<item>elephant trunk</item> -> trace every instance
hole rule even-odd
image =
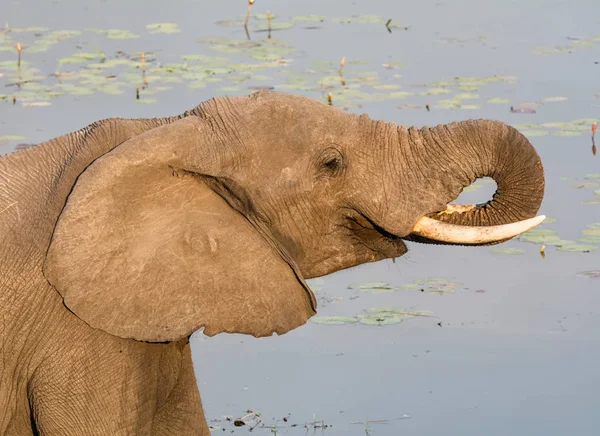
[[[431,150],[432,157],[448,170],[442,174],[445,180],[439,181],[447,188],[445,192],[450,194],[450,200],[455,199],[465,187],[482,177],[491,177],[497,184],[497,190],[492,199],[484,204],[472,205],[449,205],[445,211],[427,214],[427,218],[435,220],[421,221],[412,232],[416,240],[423,239],[445,240],[438,237],[439,229],[432,231],[419,229],[434,226],[441,222],[456,226],[481,227],[483,233],[492,233],[498,230],[493,237],[481,237],[472,241],[473,244],[493,243],[508,239],[540,223],[545,217],[533,218],[541,205],[544,192],[544,173],[540,158],[528,140],[514,128],[498,121],[482,120],[470,120],[431,128],[425,127],[419,130],[422,143]],[[457,227],[447,226],[447,231],[458,231]],[[459,243],[459,239],[448,239],[444,242]],[[512,224],[521,221],[520,225]]]

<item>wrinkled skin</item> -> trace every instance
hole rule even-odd
[[[347,113],[303,97],[261,92],[251,96],[211,100],[176,118],[139,120],[108,119],[81,130],[0,159],[0,434],[21,435],[131,435],[208,435],[190,355],[189,335],[202,327],[207,336],[230,331],[258,336],[282,334],[302,324],[316,312],[315,298],[303,280],[367,262],[400,256],[408,250],[402,239],[416,239],[410,231],[422,215],[457,224],[488,226],[513,222],[534,216],[543,198],[544,178],[539,157],[524,137],[503,123],[481,120],[421,129],[403,127]],[[495,178],[499,189],[490,203],[464,213],[438,214],[469,184],[483,175]]]

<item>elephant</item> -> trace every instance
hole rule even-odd
[[[104,119],[80,130],[0,157],[0,435],[209,435],[193,368],[189,340],[191,333],[203,329],[204,334],[239,333],[259,337],[281,335],[301,325],[316,313],[316,298],[304,280],[365,263],[402,256],[407,250],[406,241],[458,245],[489,245],[505,241],[539,224],[545,217],[536,215],[543,198],[545,181],[542,161],[529,141],[515,129],[499,121],[477,119],[430,127],[407,127],[348,112],[306,97],[263,91],[246,96],[213,98],[178,116],[149,119]],[[497,181],[497,191],[489,202],[473,205],[451,204],[465,187],[485,175]]]

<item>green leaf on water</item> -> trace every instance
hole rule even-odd
[[[26,138],[25,137],[16,135],[2,135],[4,136],[0,136],[0,143],[5,142],[22,140]]]
[[[401,87],[400,85],[394,84],[383,84],[379,85],[373,85],[372,87],[373,89],[382,90],[387,90],[400,89]]]
[[[525,254],[525,250],[514,248],[508,248],[506,249],[497,249],[491,250],[492,253],[498,255],[520,255]]]
[[[363,311],[369,314],[389,315],[396,315],[408,317],[427,316],[432,316],[434,312],[428,311],[415,311],[407,310],[401,307],[386,306],[384,307],[380,307],[368,308]]]
[[[600,174],[587,174],[583,177],[586,179],[600,181]]]
[[[595,244],[599,244],[600,242],[600,235],[592,235],[583,237],[577,239],[578,242]]]
[[[303,15],[293,16],[292,19],[293,21],[302,22],[308,22],[312,23],[323,22],[326,18],[326,16],[322,15],[310,14],[312,15]]]
[[[296,25],[292,22],[276,22],[276,21],[271,23],[271,30],[275,31],[278,30],[284,30],[292,28]],[[269,28],[268,23],[262,23],[257,26],[257,31],[267,31]]]
[[[374,293],[389,292],[393,292],[399,290],[394,287],[389,285],[389,283],[385,282],[363,282],[361,283],[356,283],[348,285],[348,288],[351,289],[359,290],[362,292]]]
[[[379,314],[374,314],[370,315],[358,315],[358,321],[362,324],[374,326],[379,326],[397,324],[403,321],[406,317],[401,315],[397,315],[389,314],[391,315]]]
[[[509,103],[510,100],[506,98],[503,98],[498,97],[494,98],[491,98],[486,100],[486,102],[496,104],[502,104]]]
[[[568,100],[569,99],[567,97],[557,96],[554,97],[548,97],[542,98],[541,102],[559,102]]]
[[[418,94],[422,96],[429,95],[433,95],[448,94],[452,92],[446,88],[436,87],[434,88],[430,88],[427,90],[423,92],[422,92]]]
[[[50,33],[43,36],[42,39],[47,41],[51,41],[55,42],[64,40],[69,39],[75,36],[81,35],[81,31],[75,30],[63,30],[59,31],[54,31]]]
[[[600,270],[590,270],[592,271],[588,271],[578,272],[577,275],[580,276],[595,279],[600,279]]]
[[[149,30],[151,34],[162,33],[170,34],[173,33],[177,33],[181,31],[179,27],[176,23],[154,23],[146,25],[146,29]]]
[[[354,317],[342,316],[313,316],[310,321],[317,324],[332,325],[346,325],[358,323],[358,319]]]
[[[140,37],[140,35],[131,32],[127,30],[113,29],[109,29],[104,31],[105,36],[109,39],[121,40],[130,39],[136,39]]]
[[[600,222],[594,222],[596,223],[592,223],[585,226],[589,228],[590,229],[600,229]]]
[[[455,95],[455,98],[460,100],[473,99],[478,99],[479,97],[479,95],[474,93],[460,93]]]
[[[409,96],[411,96],[415,94],[411,92],[401,91],[395,91],[397,92],[392,92],[388,94],[388,97],[392,99],[403,99]]]
[[[255,13],[257,14],[252,14],[252,18],[256,19],[257,20],[267,20],[269,19],[269,15],[268,15],[265,13]],[[272,12],[270,15],[271,19],[273,20],[277,18],[278,17],[276,14],[272,14]]]
[[[434,107],[443,109],[447,109],[460,108],[462,103],[461,100],[455,99],[443,99],[445,100],[440,100],[435,103]]]
[[[570,244],[562,245],[558,247],[559,252],[560,251],[573,252],[589,252],[597,249],[597,245],[572,243]]]
[[[215,25],[226,27],[233,27],[244,26],[246,20],[242,19],[236,19],[234,20],[220,20],[214,23],[217,24]]]
[[[405,65],[401,62],[396,61],[394,62],[390,62],[382,64],[382,65],[384,68],[393,70],[404,66]]]
[[[44,32],[49,30],[48,28],[44,27],[26,27],[22,28],[8,28],[12,34],[13,33],[32,32],[39,33]]]

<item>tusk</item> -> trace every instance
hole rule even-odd
[[[546,218],[543,214],[539,216],[518,222],[503,225],[491,226],[465,226],[446,223],[427,217],[423,217],[418,220],[412,231],[413,234],[433,240],[450,243],[461,244],[482,244],[500,241],[512,238],[539,225]]]

